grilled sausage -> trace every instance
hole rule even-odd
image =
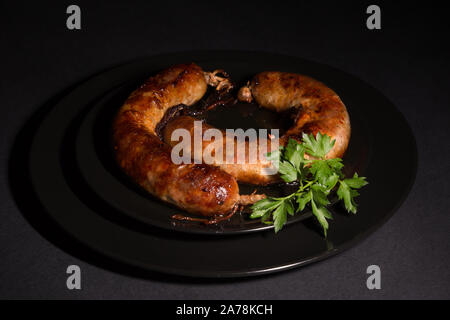
[[[224,215],[234,210],[239,203],[246,203],[250,200],[257,201],[263,197],[240,196],[238,186],[235,178],[219,168],[204,164],[173,164],[171,157],[171,147],[159,139],[155,132],[156,126],[168,109],[179,104],[191,105],[198,101],[204,94],[207,88],[207,83],[205,75],[200,67],[194,64],[174,66],[150,78],[139,88],[132,93],[118,112],[113,125],[113,137],[117,161],[120,167],[135,181],[150,193],[187,211],[207,216]]]
[[[202,140],[200,148],[201,152],[194,153],[194,141],[191,142],[190,154],[185,154],[186,157],[190,157],[204,163],[205,161],[204,155],[206,154],[205,150],[208,148],[212,149],[214,154],[219,153],[222,157],[213,158],[212,165],[219,167],[224,171],[235,177],[239,181],[244,183],[262,185],[278,181],[277,174],[268,175],[263,173],[265,169],[269,169],[272,165],[265,157],[266,153],[272,151],[271,140],[264,137],[256,140],[247,140],[242,142],[240,152],[244,155],[242,160],[238,162],[238,144],[233,136],[227,136],[225,132],[221,131],[223,138],[220,147],[215,147],[213,138],[212,141]],[[190,116],[179,116],[168,122],[163,131],[163,135],[164,141],[172,146],[178,145],[178,141],[172,140],[172,133],[178,129],[186,129],[193,138],[194,134],[194,127],[196,119]],[[227,161],[227,144],[234,149],[232,161]],[[202,138],[207,130],[216,128],[202,122],[201,132]],[[266,152],[260,152],[260,142],[266,145]],[[250,159],[250,151],[254,150],[255,159]],[[188,153],[189,149],[184,151]],[[277,170],[273,170],[275,174]]]
[[[250,102],[254,99],[260,106],[279,112],[291,108],[297,108],[296,119],[293,124],[280,139],[280,145],[285,145],[290,138],[301,141],[303,133],[311,133],[315,135],[319,132],[326,134],[336,141],[334,146],[326,157],[331,158],[342,157],[347,148],[350,137],[350,120],[345,106],[337,94],[321,82],[306,76],[291,73],[275,72],[263,72],[256,75],[248,86],[244,86],[239,90],[238,97],[241,101]],[[249,155],[247,151],[245,155],[246,160],[245,164],[218,162],[213,164],[235,177],[238,181],[253,184],[266,184],[279,180],[278,176],[265,174],[263,170],[271,165],[264,157],[259,157],[255,163],[248,163]],[[171,140],[172,131],[181,128],[188,130],[193,135],[195,118],[188,116],[181,116],[170,121],[164,129],[164,140],[171,145],[178,143]],[[202,150],[206,149],[214,141],[202,141]],[[246,150],[250,150],[249,145],[258,144],[257,140],[246,142]],[[206,124],[202,124],[203,132],[213,127]],[[230,141],[228,137],[223,140],[222,150],[225,150],[225,144]],[[267,151],[271,150],[270,140],[268,140]],[[258,145],[254,150],[260,150]],[[202,151],[199,156],[204,156]],[[194,159],[194,153],[190,156]],[[192,145],[191,150],[195,150]]]
[[[345,105],[334,91],[322,83],[314,79],[307,76],[292,73],[278,72],[263,72],[256,75],[249,86],[252,96],[260,106],[277,111],[285,110],[289,108],[294,107],[299,109],[294,125],[288,130],[280,140],[280,144],[284,144],[291,138],[301,140],[301,133],[311,133],[315,135],[319,132],[326,134],[336,141],[332,150],[327,154],[326,158],[333,158],[342,157],[346,150],[349,142],[351,132],[350,121]]]

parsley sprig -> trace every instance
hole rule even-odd
[[[329,225],[327,219],[333,219],[327,207],[330,203],[328,197],[335,189],[339,200],[343,200],[346,210],[354,214],[358,211],[354,198],[360,194],[356,191],[368,183],[365,177],[360,177],[355,172],[352,178],[346,178],[341,170],[344,166],[340,158],[328,159],[324,158],[336,143],[327,135],[323,135],[319,132],[316,136],[303,134],[301,144],[293,139],[289,140],[286,146],[268,154],[267,158],[272,161],[278,161],[279,165],[278,172],[283,180],[288,183],[298,181],[299,187],[297,191],[284,197],[269,197],[259,201],[252,205],[250,218],[255,219],[259,217],[264,224],[273,224],[276,233],[282,229],[287,220],[288,215],[292,216],[304,210],[306,206],[310,206],[315,217],[322,227],[326,238]]]

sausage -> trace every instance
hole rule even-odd
[[[235,177],[239,182],[251,184],[263,185],[279,181],[277,174],[269,175],[263,174],[265,168],[269,169],[273,164],[265,158],[265,153],[272,151],[271,140],[263,137],[262,141],[266,146],[266,152],[261,152],[261,156],[254,161],[250,161],[249,150],[255,150],[255,156],[260,154],[260,139],[250,141],[246,139],[242,146],[243,153],[245,157],[242,162],[238,162],[238,143],[234,140],[234,136],[228,136],[221,130],[223,138],[220,148],[215,148],[211,146],[215,153],[221,152],[222,158],[215,159],[211,164],[220,168],[224,171]],[[164,141],[173,147],[180,142],[172,139],[172,133],[178,129],[186,129],[192,138],[194,135],[194,122],[198,120],[190,116],[179,116],[169,121],[163,130],[163,137]],[[204,157],[205,151],[214,141],[201,140],[201,151],[196,155],[194,151],[194,141],[191,141],[191,153],[184,156],[203,162],[205,161]],[[233,147],[233,161],[226,162],[226,150],[227,144]],[[203,121],[201,135],[203,136],[208,129],[216,129]]]
[[[199,66],[192,63],[173,66],[148,79],[145,83],[131,94],[120,109],[113,123],[113,135],[114,147],[118,164],[131,178],[149,192],[162,200],[173,204],[189,212],[197,213],[204,216],[224,215],[235,210],[239,202],[246,203],[250,200],[256,201],[264,197],[239,195],[239,189],[236,179],[231,175],[216,167],[205,164],[173,164],[171,157],[171,147],[160,139],[155,132],[157,124],[163,117],[165,112],[172,107],[181,104],[189,106],[198,101],[205,94],[208,83],[206,75]]]
[[[239,90],[238,99],[249,103],[254,99],[260,106],[279,112],[291,108],[297,109],[294,123],[280,139],[279,144],[284,146],[291,138],[301,142],[303,133],[315,135],[319,132],[329,135],[336,142],[331,151],[327,154],[326,158],[342,157],[347,148],[351,133],[350,120],[345,105],[334,91],[315,79],[299,74],[279,72],[263,72],[256,75],[250,83]],[[229,164],[222,161],[214,164],[233,176],[240,182],[255,184],[266,184],[279,181],[279,176],[264,174],[264,169],[272,165],[263,157],[259,157],[255,163],[248,163],[249,155],[246,151],[246,164],[233,163]],[[193,135],[195,118],[188,116],[182,116],[169,121],[164,130],[164,141],[173,146],[177,143],[171,140],[172,131],[181,128],[187,129]],[[206,149],[214,141],[202,141],[202,150]],[[246,142],[246,150],[250,150],[249,145],[258,144],[258,140]],[[203,132],[213,127],[206,124],[202,124]],[[272,147],[269,139],[266,146],[269,152]],[[222,148],[224,149],[229,139],[225,137]],[[253,150],[259,150],[259,145]],[[195,155],[190,155],[193,159]]]
[[[318,132],[329,135],[335,142],[334,146],[331,151],[327,154],[326,158],[333,158],[342,157],[347,149],[351,133],[350,119],[346,107],[337,94],[331,89],[324,84],[310,77],[294,73],[278,72],[261,72],[255,76],[250,84],[249,88],[252,96],[260,106],[277,111],[282,111],[293,107],[298,109],[295,124],[280,138],[280,144],[283,145],[291,138],[301,141],[301,133],[314,134],[315,136]]]

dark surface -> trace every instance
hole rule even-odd
[[[428,8],[411,4],[395,7],[381,4],[383,29],[379,31],[368,31],[365,26],[365,4],[299,5],[297,9],[286,5],[261,4],[193,5],[181,8],[172,3],[158,7],[151,3],[121,4],[105,3],[101,5],[79,2],[82,9],[83,27],[82,31],[70,31],[65,28],[65,7],[71,3],[47,4],[40,2],[33,5],[1,4],[2,74],[0,85],[3,112],[0,136],[3,140],[1,154],[3,164],[1,189],[2,201],[0,232],[0,296],[12,298],[198,298],[273,298],[282,299],[305,298],[450,298],[448,263],[450,259],[448,206],[449,150],[447,141],[449,132],[448,52],[445,47],[448,30],[444,22],[444,8]],[[23,155],[34,122],[74,85],[102,70],[141,57],[162,53],[196,49],[262,50],[298,56],[334,66],[361,78],[385,94],[403,113],[415,133],[419,152],[419,167],[416,182],[406,202],[384,226],[358,246],[334,258],[300,269],[272,276],[236,281],[197,281],[154,274],[135,273],[123,266],[110,267],[90,253],[75,246],[48,221],[39,218],[40,208],[29,195],[29,186],[21,184],[21,170],[26,162]],[[66,268],[70,263],[81,266],[83,290],[75,292],[65,289]],[[378,264],[382,271],[382,290],[370,291],[365,287],[367,265]],[[11,189],[22,196],[13,198]],[[394,140],[386,143],[402,143]]]

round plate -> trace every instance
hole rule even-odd
[[[107,256],[141,268],[183,275],[211,277],[244,276],[283,270],[322,259],[338,252],[356,243],[378,227],[391,216],[404,200],[415,178],[417,155],[414,138],[403,117],[385,97],[369,85],[343,72],[327,66],[296,58],[264,53],[238,52],[191,52],[154,57],[122,66],[98,75],[77,88],[65,98],[49,113],[36,134],[30,153],[30,172],[34,190],[47,211],[64,230],[89,247]],[[370,184],[360,192],[358,215],[348,215],[339,206],[333,207],[334,219],[330,224],[328,238],[324,239],[313,220],[308,218],[302,222],[288,225],[276,236],[272,230],[242,234],[253,227],[232,225],[228,228],[215,228],[212,235],[176,232],[155,227],[148,224],[185,231],[186,225],[169,223],[163,219],[177,210],[150,198],[138,190],[113,168],[108,159],[105,124],[111,122],[107,115],[118,108],[131,89],[146,77],[173,64],[193,61],[209,70],[223,68],[239,81],[249,78],[258,71],[277,70],[303,73],[323,81],[340,95],[349,110],[352,123],[352,138],[344,163],[368,178]],[[209,229],[188,225],[190,232],[211,233]],[[232,237],[223,235],[228,233],[239,233]],[[118,192],[126,192],[126,196],[118,196]],[[393,137],[402,143],[391,142]],[[378,122],[382,114],[383,124]],[[378,200],[382,193],[383,201]],[[104,123],[100,120],[105,115]],[[395,175],[396,179],[388,179]]]

